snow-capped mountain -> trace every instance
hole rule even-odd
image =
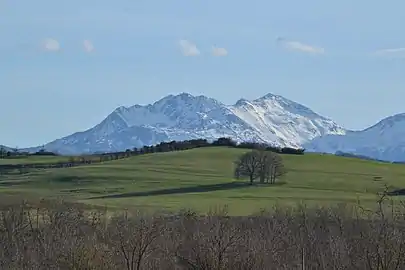
[[[380,160],[393,161],[405,161],[405,113],[403,113],[385,118],[376,124],[362,131],[348,131],[345,136],[339,135],[326,135],[318,137],[304,145],[307,150],[313,152],[336,153],[337,151],[370,157]]]
[[[169,95],[154,103],[145,106],[137,105],[130,107],[120,107],[115,110],[103,121],[91,129],[56,140],[45,145],[46,150],[67,154],[87,153],[105,151],[117,151],[154,144],[164,141],[193,139],[200,138],[211,140],[221,137],[230,137],[237,141],[264,142],[279,146],[300,147],[315,137],[330,134],[346,134],[345,130],[331,120],[321,116],[304,106],[277,95],[269,94],[253,101],[242,99],[232,105],[226,105],[214,99],[203,96],[193,96],[186,93],[176,95]]]
[[[347,132],[331,120],[317,114],[308,108],[302,105],[277,95],[269,94],[253,101],[241,99],[233,106],[228,107],[234,114],[247,123],[249,123],[249,126],[258,133],[264,142],[272,142],[277,145],[297,148],[314,138],[326,134],[344,134]]]

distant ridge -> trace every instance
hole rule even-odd
[[[181,93],[177,95],[169,95],[151,104],[117,108],[101,122],[88,130],[78,132],[51,142],[45,145],[45,150],[72,155],[85,153],[122,151],[130,148],[156,144],[165,141],[177,141],[202,138],[209,140],[214,140],[220,137],[228,137],[238,142],[256,142],[269,144],[280,147],[305,148],[307,152],[318,152],[334,154],[339,151],[348,154],[367,157],[377,160],[396,162],[405,161],[405,113],[399,114],[385,118],[374,125],[362,131],[350,131],[346,130],[331,120],[316,113],[309,108],[279,95],[270,93],[253,100],[240,99],[233,105],[226,105],[214,99],[202,95],[194,96],[188,93]],[[38,151],[43,147],[32,147],[28,151]]]
[[[309,151],[317,152],[336,153],[337,151],[360,156],[369,157],[373,159],[394,162],[401,162],[405,161],[405,113],[390,116],[380,121],[374,125],[361,131],[353,131],[347,132],[345,136],[338,136],[333,134],[329,134],[316,138],[308,143],[304,147]]]

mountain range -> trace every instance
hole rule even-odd
[[[308,144],[305,146],[307,151],[315,152],[336,153],[337,151],[370,157],[378,160],[402,162],[405,161],[405,113],[403,113],[385,118],[374,125],[361,131],[347,131],[345,135],[326,135],[315,138]]]
[[[327,134],[345,134],[345,130],[331,120],[321,116],[306,107],[277,95],[269,94],[258,99],[250,101],[243,99],[239,100],[233,105],[226,105],[214,99],[203,96],[195,96],[185,93],[175,95],[169,95],[151,104],[143,106],[119,107],[93,128],[56,140],[45,145],[46,150],[67,154],[90,153],[94,152],[117,151],[154,144],[164,141],[181,140],[200,138],[211,140],[221,137],[230,137],[239,142],[250,141],[270,143],[276,146],[300,147],[315,137]]]
[[[316,113],[307,107],[279,95],[269,94],[254,100],[239,99],[234,105],[226,105],[212,98],[204,96],[194,96],[187,93],[183,93],[176,95],[169,95],[149,105],[136,105],[129,107],[118,107],[101,122],[92,128],[52,141],[44,146],[46,150],[66,154],[82,154],[100,152],[120,151],[159,143],[163,141],[182,140],[201,138],[213,140],[219,137],[229,137],[237,141],[262,142],[276,146],[297,148],[302,147],[311,152],[334,153],[338,151],[361,155],[388,161],[405,161],[405,155],[405,117],[405,113],[389,117],[371,127],[361,131],[351,131],[345,129],[330,119]],[[28,148],[27,151],[37,151],[39,147]]]

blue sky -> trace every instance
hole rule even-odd
[[[389,115],[405,111],[405,37],[403,33],[405,2],[397,0],[383,2],[358,0],[323,1],[319,0],[291,1],[254,0],[250,1],[210,0],[200,1],[170,0],[62,1],[40,0],[0,0],[0,98],[2,109],[0,120],[0,144],[22,147],[43,144],[57,138],[94,126],[118,106],[151,103],[166,95],[181,92],[207,95],[229,104],[242,97],[252,99],[270,92],[282,95],[305,105],[349,129],[362,129]]]

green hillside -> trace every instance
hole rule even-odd
[[[232,179],[233,171],[233,161],[246,150],[221,147],[209,147],[184,151],[140,155],[129,158],[79,167],[32,171],[23,175],[3,175],[0,179],[0,194],[11,194],[27,197],[53,197],[62,196],[68,199],[88,204],[103,205],[114,208],[131,208],[135,207],[154,210],[176,210],[184,208],[192,208],[199,211],[207,211],[212,208],[228,205],[232,214],[246,214],[256,212],[263,208],[267,208],[277,203],[290,205],[304,201],[308,204],[328,204],[342,202],[356,202],[359,198],[362,203],[370,203],[375,201],[376,193],[383,190],[386,183],[392,189],[405,188],[405,165],[381,163],[357,159],[316,154],[294,155],[282,155],[288,172],[279,184],[271,186],[247,186],[245,181]],[[35,157],[35,163],[41,163],[41,157]]]
[[[10,158],[0,159],[0,165],[5,165],[26,164],[44,164],[48,163],[67,162],[70,158],[66,156],[28,156],[30,157],[24,156],[18,156],[16,157]]]

